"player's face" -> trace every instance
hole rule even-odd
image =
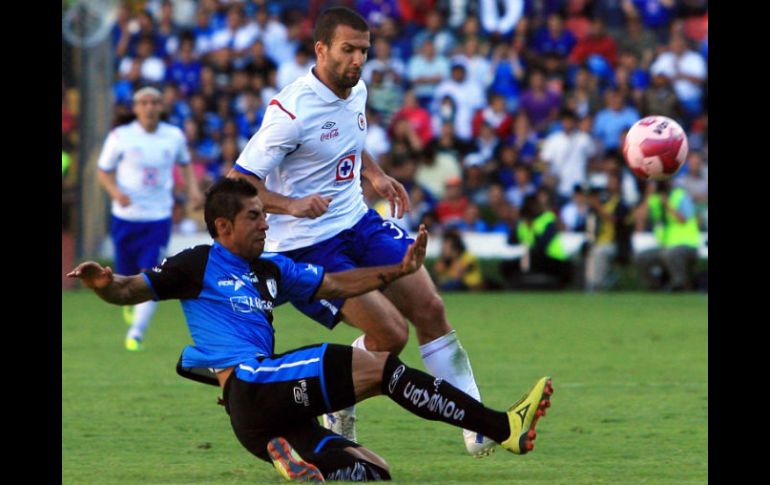
[[[338,25],[335,30],[330,47],[320,42],[321,46],[318,52],[318,68],[324,70],[337,89],[348,89],[354,87],[359,81],[364,63],[366,62],[370,45],[370,32],[362,32],[345,25]]]
[[[233,232],[232,243],[234,247],[235,253],[248,260],[255,259],[263,252],[268,225],[266,221],[266,215],[264,211],[264,207],[259,198],[256,196],[252,198],[243,199],[244,207],[236,216],[233,222]]]
[[[153,128],[158,124],[162,110],[162,106],[161,99],[151,94],[146,94],[135,101],[133,107],[134,114],[136,115],[139,122],[144,128]]]

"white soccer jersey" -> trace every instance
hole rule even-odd
[[[361,81],[353,88],[347,99],[340,99],[311,72],[291,83],[271,100],[259,131],[253,136],[236,161],[236,169],[256,176],[265,181],[268,190],[293,198],[299,198],[317,193],[333,198],[326,213],[316,219],[302,218],[279,214],[269,214],[266,251],[286,251],[312,245],[330,238],[354,225],[368,210],[363,198],[360,180],[362,155],[367,133],[365,110],[367,95],[365,84]]]
[[[120,190],[131,198],[131,204],[125,207],[120,206],[116,201],[112,201],[112,214],[122,219],[132,221],[154,221],[171,217],[173,202],[173,163],[188,164],[191,159],[183,132],[176,127],[164,122],[160,122],[155,132],[151,133],[144,130],[137,120],[129,124],[117,127],[111,131],[105,142],[98,161],[98,168],[108,172],[116,171],[116,182]]]

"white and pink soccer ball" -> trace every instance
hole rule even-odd
[[[635,175],[646,180],[665,180],[671,178],[682,167],[685,162],[688,151],[688,142],[686,134],[680,125],[672,119],[662,116],[648,116],[638,121],[631,127],[626,136],[623,148],[623,152],[626,162]]]

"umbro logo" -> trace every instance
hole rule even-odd
[[[336,123],[331,121],[327,121],[322,127],[323,131],[324,130],[330,129],[336,125]]]

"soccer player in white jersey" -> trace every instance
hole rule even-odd
[[[137,120],[114,128],[107,137],[98,161],[97,178],[112,199],[110,231],[114,246],[116,270],[123,274],[134,274],[157,265],[163,257],[171,234],[173,197],[173,164],[179,163],[185,176],[189,197],[193,205],[201,205],[203,198],[190,165],[190,156],[183,131],[161,120],[161,92],[150,86],[137,90],[133,96],[133,110]],[[157,302],[149,301],[137,305],[130,311],[124,314],[130,326],[125,339],[126,350],[135,351],[143,349],[144,333],[157,306]]]
[[[390,201],[391,210],[399,219],[409,208],[408,195],[401,184],[384,173],[364,149],[367,127],[365,113],[367,89],[360,77],[370,45],[370,32],[366,21],[354,11],[343,7],[331,7],[319,16],[315,29],[315,50],[317,61],[308,73],[283,89],[270,101],[262,126],[245,147],[228,176],[245,178],[258,187],[271,228],[267,235],[266,249],[289,257],[296,261],[319,264],[333,271],[395,263],[401,259],[412,240],[404,229],[367,208],[362,195],[361,177],[366,177],[380,195]],[[366,350],[400,352],[406,344],[408,334],[407,319],[414,325],[422,359],[428,372],[447,381],[480,401],[480,396],[467,355],[446,317],[443,303],[427,271],[423,267],[416,273],[355,298],[316,301],[295,307],[330,329],[343,320],[365,332],[352,345]],[[324,417],[326,422],[335,432],[355,441],[354,409]],[[493,450],[494,442],[478,434],[465,430],[465,445],[471,455],[482,456]]]

